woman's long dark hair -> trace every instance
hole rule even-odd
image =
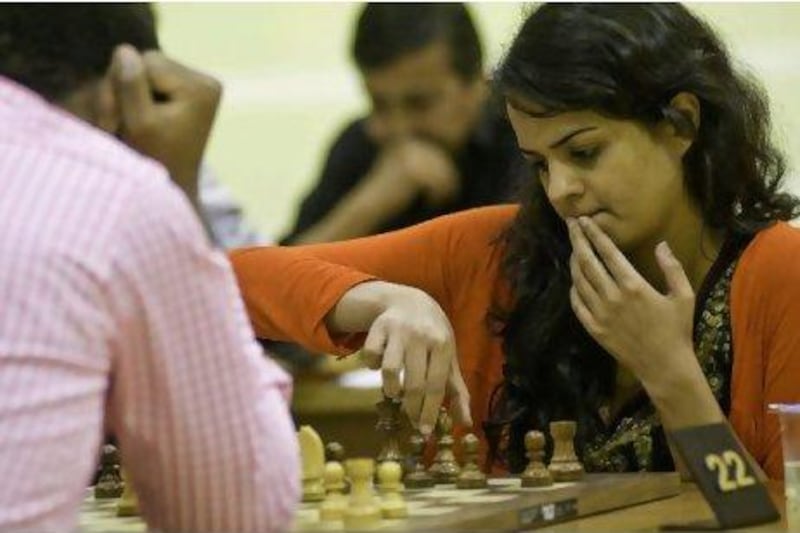
[[[733,69],[727,51],[713,31],[680,4],[544,4],[528,16],[494,77],[499,92],[536,103],[552,113],[588,109],[611,117],[637,120],[649,126],[668,119],[678,131],[695,139],[684,159],[685,182],[708,227],[730,234],[752,234],[777,219],[791,219],[799,212],[797,199],[779,191],[785,168],[784,158],[772,143],[767,97],[756,82]],[[561,417],[578,420],[578,451],[599,428],[598,407],[613,394],[616,363],[584,330],[570,308],[568,293],[571,282],[568,265],[571,248],[565,226],[550,205],[538,179],[533,179],[522,192],[520,212],[503,237],[506,250],[504,269],[516,298],[510,311],[493,310],[492,317],[500,322],[505,355],[504,381],[495,393],[486,427],[492,459],[505,458],[511,471],[519,471],[525,464],[523,442],[525,432],[532,428],[545,429],[548,422]],[[696,95],[701,107],[699,128],[668,104],[682,90]],[[507,449],[500,445],[503,433],[508,436]]]

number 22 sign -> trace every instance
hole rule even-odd
[[[694,479],[714,513],[717,523],[711,527],[722,529],[760,524],[777,520],[780,516],[771,500],[764,484],[760,481],[740,444],[727,424],[719,423],[682,429],[668,433],[677,451],[689,469]]]
[[[739,453],[733,450],[725,450],[722,454],[710,453],[705,456],[705,464],[707,469],[717,473],[717,487],[723,492],[728,492],[755,485],[757,481],[753,475],[749,474],[745,460]]]

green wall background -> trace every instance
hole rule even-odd
[[[359,6],[353,3],[166,3],[157,6],[163,47],[174,57],[218,77],[225,84],[225,93],[208,152],[208,160],[244,207],[253,224],[272,238],[280,234],[291,222],[297,203],[316,178],[325,150],[345,121],[368,109],[357,75],[349,62],[350,34]],[[772,98],[776,136],[789,155],[792,166],[789,187],[800,194],[800,182],[795,171],[800,153],[800,3],[711,3],[690,5],[718,29],[737,57],[762,79]],[[470,5],[484,42],[488,67],[498,60],[522,20],[526,8],[520,3],[475,3]]]

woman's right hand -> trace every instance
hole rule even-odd
[[[424,434],[431,434],[446,392],[450,395],[452,415],[457,423],[472,426],[469,404],[469,395],[458,364],[454,334],[448,318],[437,302],[425,292],[412,287],[378,281],[357,285],[345,293],[325,319],[330,331],[345,333],[368,331],[361,354],[368,366],[382,371],[384,393],[391,398],[402,398],[404,409],[412,423]]]

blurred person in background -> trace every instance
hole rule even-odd
[[[512,131],[501,108],[490,101],[480,40],[468,9],[461,3],[367,3],[358,17],[351,53],[373,107],[368,115],[348,124],[328,152],[320,177],[302,203],[291,231],[281,239],[282,245],[334,241],[373,234],[408,226],[439,215],[507,200],[513,188],[513,176],[523,168]]]

